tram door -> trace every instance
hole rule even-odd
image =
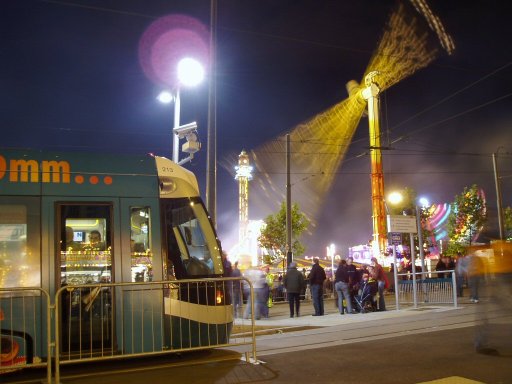
[[[163,301],[163,292],[159,285],[151,285],[152,281],[161,281],[163,268],[160,249],[159,201],[155,198],[145,197],[143,198],[120,198],[120,216],[122,257],[116,269],[117,276],[124,282],[136,283],[136,284],[116,289],[117,311],[116,316],[118,329],[117,340],[123,340],[122,346],[125,353],[141,353],[161,348],[161,337],[156,335],[163,326],[161,322]]]
[[[59,280],[57,286],[67,287],[62,296],[61,327],[62,353],[74,353],[79,351],[110,350],[114,348],[113,316],[112,311],[113,290],[109,287],[97,288],[99,287],[76,287],[91,284],[109,283],[113,282],[112,229],[112,204],[106,203],[65,203],[57,203],[57,230],[59,241],[57,252],[58,258],[56,265],[59,270],[56,276]]]

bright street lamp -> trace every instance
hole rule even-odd
[[[166,91],[162,91],[157,97],[157,100],[164,104],[168,104],[172,102],[174,100],[174,96],[170,92]]]
[[[388,196],[387,202],[388,201],[394,205],[399,204],[401,201],[402,203],[403,198],[402,194],[399,192],[391,192]]]
[[[180,126],[180,86],[197,86],[204,78],[204,70],[201,64],[197,61],[191,58],[184,58],[178,63],[177,72],[179,81],[174,95],[168,91],[162,91],[156,99],[165,104],[174,101],[174,114],[173,137],[173,146],[172,159],[175,163],[180,165],[192,159],[194,155],[200,148],[200,144],[197,140],[197,136],[195,133],[197,129],[197,125],[195,122]],[[183,145],[183,151],[189,153],[188,157],[180,161],[179,158],[179,143],[182,138],[187,138],[187,143]]]
[[[419,203],[422,208],[425,208],[430,206],[429,200],[428,199],[424,197],[420,197],[418,200]]]
[[[178,64],[178,78],[181,85],[190,86],[196,86],[203,81],[205,73],[203,67],[197,60],[190,58],[183,58]]]

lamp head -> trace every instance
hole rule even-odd
[[[403,199],[403,197],[401,193],[399,192],[391,192],[388,196],[388,200],[391,204],[395,205],[401,203]]]
[[[423,197],[421,197],[421,199],[420,197],[418,201],[420,206],[420,207],[425,208],[429,206],[430,204],[427,198]]]
[[[196,60],[191,58],[183,58],[178,64],[177,73],[178,71],[178,78],[181,84],[187,86],[195,86],[202,82],[205,74],[203,66]]]
[[[157,100],[162,103],[165,104],[171,103],[174,99],[174,97],[170,92],[166,91],[162,91],[157,97]]]

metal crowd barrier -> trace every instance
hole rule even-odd
[[[244,333],[231,327],[241,327],[234,322],[235,313],[231,302],[234,284],[247,287],[250,298],[255,298],[255,292],[251,282],[244,278],[218,278],[212,279],[125,283],[96,284],[64,286],[55,293],[55,305],[51,304],[50,295],[45,290],[38,288],[0,288],[0,318],[2,346],[0,374],[28,367],[46,367],[47,383],[52,383],[52,358],[55,362],[54,381],[60,383],[60,366],[66,364],[165,354],[207,349],[239,346],[247,361],[257,361],[256,353],[255,310],[254,299],[250,299],[240,309],[250,308]]]
[[[51,310],[50,295],[44,289],[28,287],[30,288],[0,288],[0,317],[1,341],[0,374],[6,373],[28,367],[46,367],[48,384],[51,382],[51,359],[46,357],[51,355]],[[46,355],[45,359],[40,357]]]
[[[282,286],[279,288],[273,288],[270,293],[272,298],[273,303],[283,302],[287,302],[288,301],[286,289]],[[309,286],[309,284],[304,291],[304,292],[300,294],[300,299],[303,300],[310,300],[311,298],[311,294]],[[335,291],[332,291],[328,292],[324,291],[324,298],[326,299],[330,298],[334,293],[335,295]]]
[[[64,364],[165,354],[206,349],[239,346],[252,346],[244,352],[248,361],[250,351],[253,358],[256,362],[254,305],[252,301],[247,304],[253,307],[249,332],[241,336],[228,338],[232,331],[234,312],[231,302],[233,284],[240,284],[244,280],[252,293],[252,284],[244,278],[217,278],[212,279],[100,284],[78,285],[63,287],[56,292],[55,301],[55,381],[60,382],[60,366]]]
[[[408,273],[403,273],[397,274],[398,289],[396,291],[396,306],[399,310],[401,304],[413,305],[415,308],[420,304],[436,305],[437,304],[452,304],[456,308],[458,304],[457,299],[457,282],[454,270],[443,271],[443,273],[452,275],[448,278],[424,278],[428,274],[424,272]]]

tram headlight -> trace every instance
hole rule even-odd
[[[218,305],[223,304],[224,300],[224,296],[222,291],[221,290],[217,290],[216,293],[216,304]]]

